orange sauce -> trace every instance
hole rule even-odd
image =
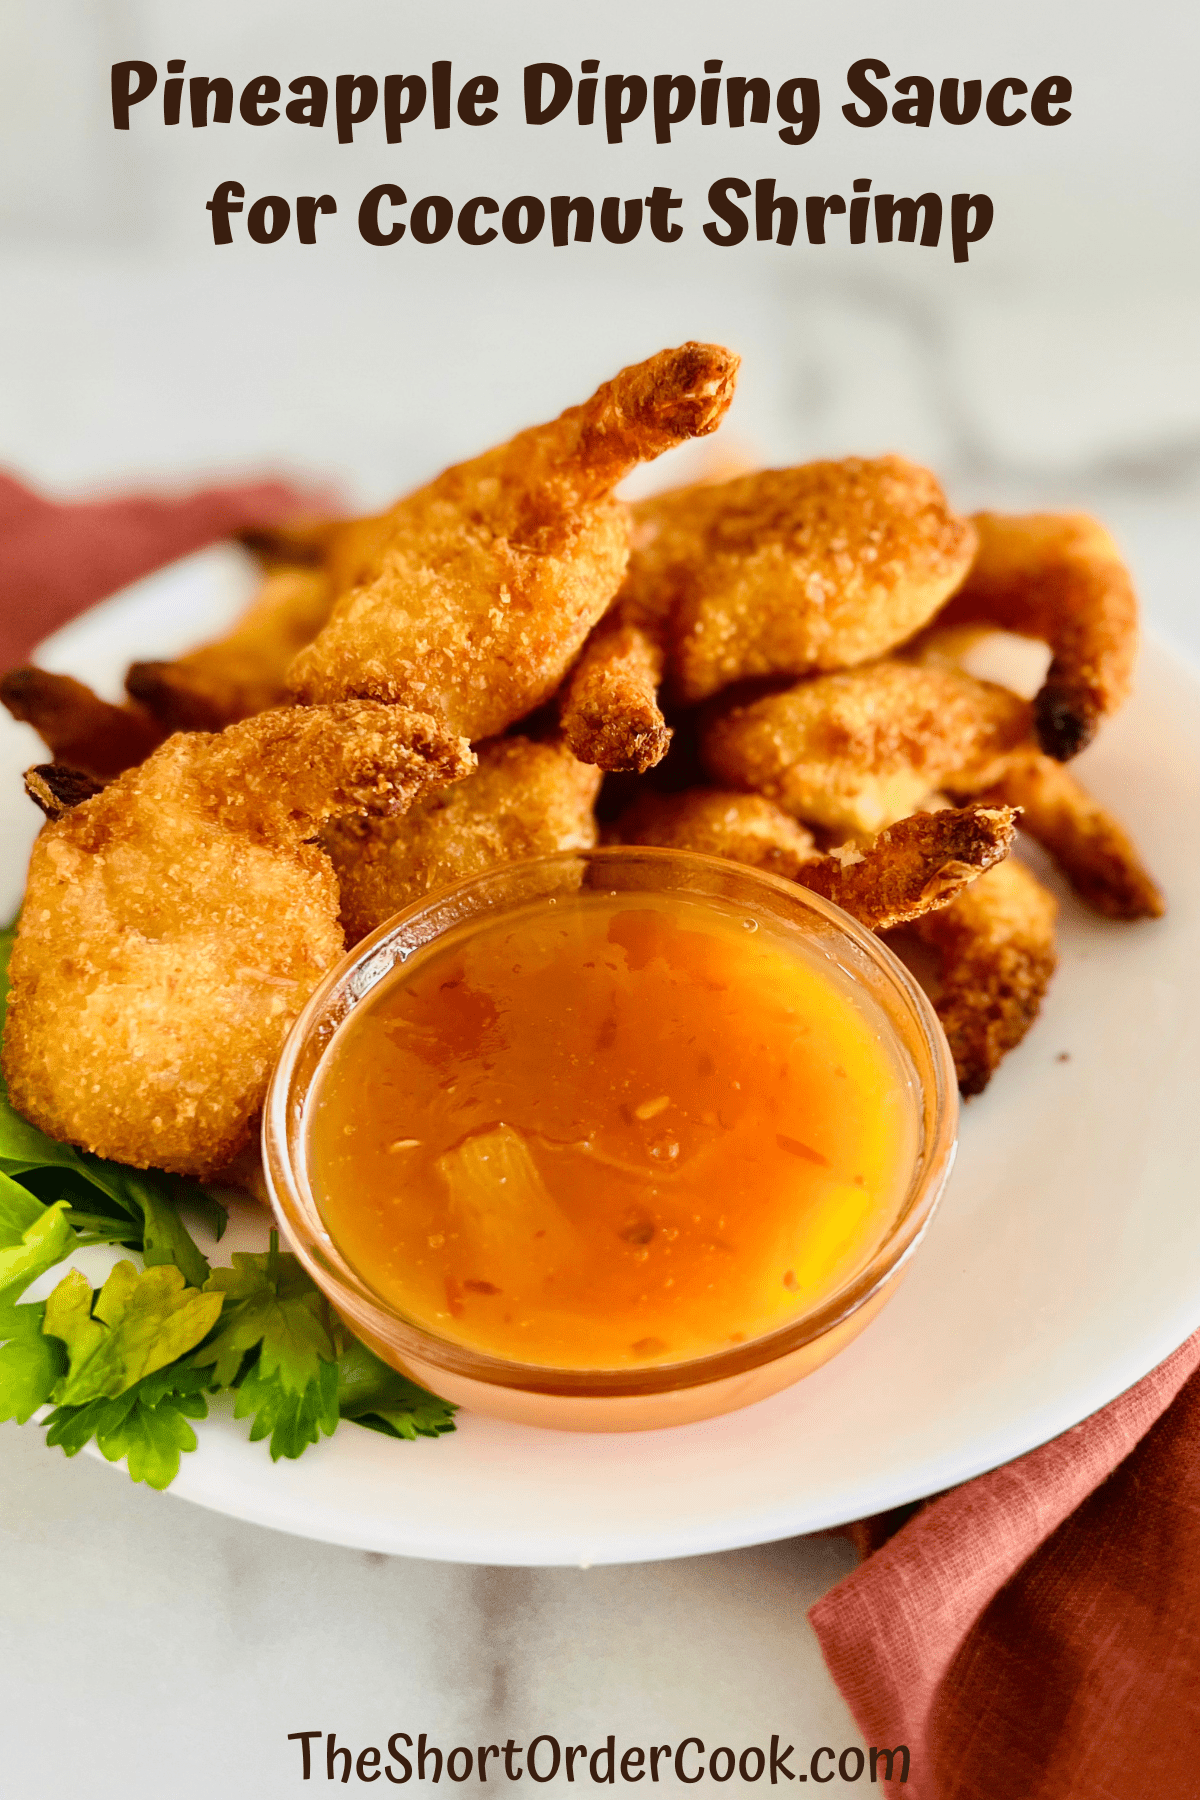
[[[338,1031],[318,1077],[307,1144],[312,1188],[333,1241],[370,1287],[409,1319],[444,1338],[511,1360],[554,1368],[600,1369],[677,1362],[747,1341],[786,1325],[838,1289],[878,1248],[903,1200],[917,1140],[912,1085],[871,1006],[831,962],[724,906],[675,896],[586,895],[539,902],[495,921],[479,920],[383,979]]]

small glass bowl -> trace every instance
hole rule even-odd
[[[291,1030],[272,1078],[263,1121],[263,1161],[273,1206],[284,1239],[351,1330],[392,1367],[464,1409],[522,1423],[568,1430],[619,1431],[684,1424],[743,1407],[790,1385],[829,1359],[864,1328],[894,1291],[933,1213],[953,1163],[958,1106],[955,1073],[947,1041],[928,999],[903,964],[874,936],[841,909],[791,882],[721,859],[675,850],[616,847],[557,855],[506,865],[418,901],[375,931],[323,980]],[[561,1370],[507,1360],[445,1339],[414,1323],[374,1292],[341,1254],[326,1228],[310,1183],[307,1157],[308,1111],[318,1072],[339,1026],[397,964],[419,964],[421,953],[447,933],[471,921],[586,891],[636,896],[677,894],[731,906],[832,961],[862,989],[912,1081],[917,1113],[916,1144],[907,1189],[892,1227],[869,1261],[822,1303],[771,1334],[691,1360],[653,1367]]]

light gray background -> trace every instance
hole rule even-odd
[[[185,11],[163,0],[0,0],[0,459],[47,486],[72,491],[268,468],[338,482],[349,504],[375,505],[442,464],[582,396],[620,364],[687,336],[721,338],[747,359],[727,437],[764,461],[896,447],[936,465],[959,503],[1087,505],[1108,518],[1130,553],[1152,625],[1199,658],[1200,308],[1194,12],[1180,5],[1018,1],[1001,9],[865,0],[851,8],[702,0],[576,7],[545,3],[221,0]],[[588,1571],[469,1570],[378,1558],[267,1534],[131,1486],[122,1474],[45,1451],[35,1430],[0,1434],[4,1791],[131,1800],[303,1793],[292,1729],[331,1728],[358,1748],[398,1728],[471,1744],[544,1729],[575,1740],[762,1742],[776,1729],[809,1746],[855,1742],[854,1726],[823,1670],[804,1609],[852,1564],[841,1539],[806,1540],[696,1561]],[[156,95],[120,137],[107,126],[107,67],[114,58],[182,56],[193,73],[251,76],[425,69],[435,55],[502,81],[502,120],[481,132],[420,130],[390,151],[375,120],[352,147],[286,126],[164,130]],[[824,119],[812,145],[788,151],[769,128],[681,130],[671,148],[654,148],[644,122],[619,149],[566,123],[532,133],[518,122],[522,64],[598,56],[605,71],[692,71],[717,54],[730,72],[819,77]],[[997,206],[993,231],[965,268],[920,247],[711,249],[698,233],[709,181],[774,174],[786,192],[846,192],[860,174],[895,192],[987,190]],[[415,194],[640,193],[665,180],[689,201],[680,246],[368,249],[353,230],[357,198],[385,178]],[[840,120],[844,68],[860,55],[882,56],[894,74],[1071,76],[1075,116],[1067,126],[855,131]],[[335,192],[341,209],[314,247],[211,246],[203,201],[228,176],[257,193]]]

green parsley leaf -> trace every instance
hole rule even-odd
[[[198,1440],[188,1421],[207,1417],[207,1403],[203,1393],[208,1381],[208,1373],[185,1361],[150,1374],[115,1398],[96,1398],[84,1404],[59,1406],[46,1421],[48,1446],[60,1447],[68,1457],[76,1454],[93,1438],[108,1461],[126,1457],[130,1478],[160,1490],[166,1488],[178,1473],[181,1454],[195,1450]]]
[[[45,1213],[45,1206],[25,1187],[0,1171],[0,1246],[7,1247],[18,1245],[29,1228],[39,1222]]]
[[[69,1369],[51,1396],[61,1406],[72,1406],[103,1398],[116,1398],[148,1375],[178,1360],[200,1343],[216,1322],[222,1308],[221,1296],[186,1287],[181,1271],[167,1264],[138,1271],[129,1261],[115,1266],[95,1298],[88,1282],[78,1270],[71,1270],[48,1297],[43,1330],[66,1343]]]
[[[317,1442],[321,1432],[331,1436],[339,1423],[337,1362],[320,1361],[315,1375],[300,1392],[288,1387],[277,1373],[266,1373],[261,1356],[244,1375],[236,1391],[235,1418],[255,1417],[249,1438],[255,1442],[269,1435],[271,1460],[298,1458],[309,1445]]]
[[[391,1368],[357,1340],[351,1340],[338,1360],[338,1403],[341,1416],[385,1435],[414,1441],[418,1436],[435,1437],[455,1430],[454,1415],[457,1409]]]
[[[0,1170],[16,1175],[30,1168],[55,1165],[76,1168],[78,1154],[69,1146],[48,1138],[12,1108],[6,1089],[0,1089]]]
[[[175,1176],[173,1180],[176,1201],[186,1205],[200,1217],[216,1242],[221,1242],[228,1224],[228,1209],[220,1197],[224,1192],[234,1199],[244,1199],[244,1194],[236,1190],[196,1184]]]
[[[26,1287],[70,1252],[74,1240],[65,1205],[60,1202],[46,1209],[16,1182],[0,1174],[0,1336],[5,1336],[13,1304]]]
[[[328,1305],[293,1254],[279,1252],[277,1233],[271,1232],[271,1248],[263,1254],[234,1253],[231,1268],[215,1270],[205,1285],[205,1293],[219,1293],[225,1298],[219,1329],[196,1361],[214,1365],[216,1387],[233,1386],[245,1357],[257,1349],[260,1377],[276,1377],[284,1391],[299,1396],[319,1374],[321,1362],[334,1362],[336,1354],[328,1326]]]
[[[336,1354],[327,1304],[294,1255],[278,1251],[278,1235],[272,1231],[269,1251],[262,1254],[234,1253],[232,1268],[213,1271],[204,1291],[222,1295],[224,1306],[216,1333],[194,1358],[198,1365],[213,1367],[215,1387],[237,1387],[235,1418],[254,1417],[251,1441],[270,1436],[271,1458],[296,1457],[323,1432],[331,1434],[338,1423]]]
[[[9,1309],[8,1340],[0,1349],[0,1421],[14,1420],[22,1425],[50,1399],[53,1389],[66,1371],[67,1359],[65,1348],[57,1339],[43,1335],[44,1303],[17,1306]]]
[[[143,1220],[143,1257],[147,1267],[174,1264],[192,1287],[202,1288],[210,1275],[210,1265],[188,1232],[164,1183],[141,1171],[124,1170],[127,1193],[140,1209]]]

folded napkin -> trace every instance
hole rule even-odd
[[[1195,1800],[1200,1794],[1200,1338],[1199,1332],[1145,1379],[1099,1412],[1043,1447],[923,1505],[902,1523],[893,1514],[853,1529],[866,1560],[809,1611],[825,1660],[869,1744],[910,1750],[909,1781],[900,1786],[898,1758],[884,1791],[927,1800]]]
[[[26,660],[35,644],[85,608],[167,563],[251,526],[264,526],[329,510],[329,496],[302,493],[282,482],[266,481],[205,489],[180,498],[140,494],[82,502],[48,500],[0,470],[0,671]]]

